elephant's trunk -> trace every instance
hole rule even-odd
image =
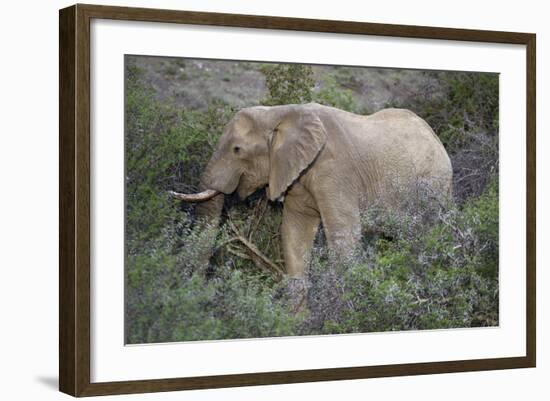
[[[224,194],[218,191],[206,189],[202,183],[199,188],[204,190],[196,195],[206,194],[202,200],[197,204],[196,209],[197,224],[208,230],[208,243],[199,257],[203,265],[208,265],[212,256],[213,256],[217,235],[219,231],[219,227],[224,201]]]
[[[209,187],[210,178],[212,167],[212,160],[208,165],[200,180],[199,188],[199,192],[192,194],[186,194],[170,191],[170,194],[177,199],[187,202],[198,202],[195,210],[197,219],[195,225],[199,232],[209,233],[204,239],[209,243],[205,245],[204,252],[200,252],[199,258],[201,263],[208,264],[213,252],[218,231],[224,202],[224,194]]]
[[[201,202],[197,204],[196,209],[196,214],[199,220],[211,226],[217,227],[219,223],[223,207],[224,201],[224,194],[217,191],[213,191],[216,192],[206,200]],[[212,191],[214,190],[207,190],[200,193],[208,191]]]

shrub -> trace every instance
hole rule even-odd
[[[328,74],[324,79],[323,86],[314,94],[313,99],[317,102],[324,105],[334,107],[351,112],[357,112],[353,91],[349,89],[341,87],[337,82],[335,78]]]
[[[127,241],[131,244],[150,240],[158,236],[162,229],[179,218],[179,204],[171,200],[167,193],[168,189],[189,192],[196,190],[200,175],[209,158],[226,123],[232,114],[232,108],[215,102],[205,113],[192,111],[180,110],[172,104],[162,104],[154,100],[153,90],[142,81],[142,71],[130,63],[126,69],[125,141],[126,183],[126,231]]]
[[[292,335],[296,332],[301,317],[292,313],[285,291],[285,283],[266,282],[265,277],[255,270],[245,269],[230,262],[211,266],[200,257],[211,245],[216,229],[194,229],[189,218],[163,232],[159,238],[138,254],[127,256],[126,289],[126,342],[131,343],[162,342],[204,340]],[[216,244],[221,245],[223,238]]]
[[[126,72],[126,287],[126,341],[130,343],[160,342],[291,335],[299,319],[290,311],[280,284],[274,282],[269,275],[259,273],[253,262],[227,252],[228,247],[221,244],[230,233],[227,223],[222,228],[216,255],[211,266],[204,259],[219,230],[193,227],[191,207],[176,202],[167,195],[167,190],[192,191],[196,189],[200,175],[225,125],[234,111],[228,106],[214,102],[204,113],[179,110],[172,104],[160,104],[154,98],[152,90],[142,79],[143,72],[129,63]],[[256,243],[276,261],[281,261],[278,237],[278,227],[280,223],[280,205],[269,203],[257,194],[249,199],[246,204],[232,207],[228,217],[245,236],[255,235]],[[250,214],[249,205],[256,212]],[[228,206],[233,202],[229,197]]]
[[[401,101],[386,105],[410,109],[426,120],[441,140],[450,156],[453,167],[454,190],[455,198],[458,202],[463,202],[470,197],[476,197],[483,193],[491,177],[498,173],[499,88],[499,74],[486,73],[442,72],[423,72],[436,80],[438,85],[427,84],[411,97],[406,98]]]
[[[265,105],[273,105],[294,104],[309,103],[312,99],[312,90],[314,86],[313,73],[311,66],[298,64],[266,64],[261,68],[265,76],[268,95],[262,103]]]
[[[324,249],[318,250],[310,265],[310,278],[311,284],[309,300],[311,315],[303,330],[307,332],[340,333],[484,326],[498,325],[498,200],[495,180],[483,195],[468,202],[460,208],[452,204],[442,204],[438,201],[426,202],[426,197],[408,197],[407,203],[397,210],[375,208],[366,213],[363,219],[364,230],[368,238],[354,256],[343,263],[332,262]]]

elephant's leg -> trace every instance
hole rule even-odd
[[[284,206],[281,232],[286,271],[289,277],[289,288],[295,311],[298,311],[304,308],[306,303],[307,291],[306,279],[305,274],[306,270],[306,266],[320,222],[320,216],[315,212],[303,212],[292,207],[293,200],[288,199]]]
[[[304,278],[305,274],[306,261],[309,256],[320,222],[320,216],[304,214],[298,211],[290,209],[286,204],[283,211],[283,218],[281,231],[282,237],[282,243],[285,261],[286,273],[292,278],[300,279]]]
[[[332,202],[330,199],[324,202],[320,202],[320,211],[324,229],[328,244],[330,249],[338,259],[342,260],[352,255],[361,237],[361,227],[359,205],[354,202],[349,200],[345,202]]]

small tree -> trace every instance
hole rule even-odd
[[[313,79],[313,71],[311,66],[296,64],[270,64],[263,66],[262,70],[266,79],[266,84],[269,94],[261,103],[267,105],[298,104],[312,101],[313,90],[315,83]]]

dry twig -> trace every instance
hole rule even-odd
[[[259,268],[273,275],[277,281],[282,280],[284,273],[282,269],[259,250],[256,246],[241,235],[231,220],[228,220],[228,224],[231,230],[232,230],[236,236],[225,242],[227,244],[236,241],[240,242],[240,244],[244,246],[246,250],[250,255],[249,259]],[[242,254],[231,249],[228,249],[229,252],[237,256],[243,257]]]

